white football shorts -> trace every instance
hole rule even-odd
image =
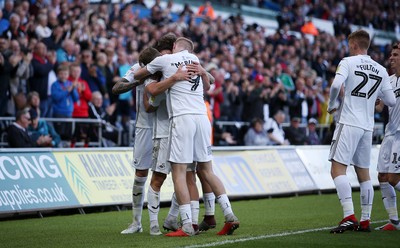
[[[167,161],[168,157],[168,138],[157,138],[153,140],[153,144],[152,163],[152,171],[156,171],[157,172],[168,175],[169,174],[171,170],[171,166],[169,162]]]
[[[136,127],[135,132],[135,139],[133,153],[133,168],[140,170],[143,170],[150,169],[152,165],[152,152],[153,148],[152,135],[152,128],[142,128]]]
[[[365,130],[361,128],[346,125],[338,123],[335,129],[331,145],[329,157],[329,161],[334,160],[345,165],[352,165],[356,166],[360,168],[370,168],[370,161],[372,145],[372,131]]]
[[[379,153],[378,160],[377,171],[381,173],[400,173],[400,157],[399,159],[400,153],[400,132],[396,132],[395,135],[385,136],[382,142]]]
[[[211,124],[207,116],[208,115],[191,115],[182,115],[171,118],[170,127],[169,146],[170,152],[169,161],[176,163],[184,163],[188,164],[194,161],[205,162],[212,160],[211,141]]]

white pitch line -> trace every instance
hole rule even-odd
[[[185,246],[182,248],[196,248],[207,247],[211,247],[228,244],[251,241],[255,240],[266,239],[270,238],[287,236],[300,234],[320,231],[329,230],[335,227],[322,227],[324,228],[319,228],[303,230],[290,232],[286,232],[274,234],[257,236],[250,237],[237,239],[220,241],[206,244],[201,244],[195,245]],[[370,222],[373,224],[374,223],[379,223],[386,222],[389,220],[379,220],[377,221]]]

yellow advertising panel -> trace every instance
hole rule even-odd
[[[284,164],[277,150],[262,150],[260,151],[240,151],[234,152],[230,151],[226,152],[222,151],[218,151],[214,152],[214,172],[220,177],[224,184],[228,195],[235,195],[239,196],[248,195],[257,195],[274,194],[298,191],[298,188]]]
[[[92,205],[114,203],[124,203],[131,202],[132,183],[134,176],[134,171],[131,166],[132,158],[132,152],[128,150],[124,151],[109,151],[105,150],[91,151],[86,151],[82,150],[71,152],[54,152],[54,155],[65,177],[69,183],[77,198],[82,205]]]

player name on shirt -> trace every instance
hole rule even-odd
[[[373,73],[379,74],[379,70],[376,68],[371,64],[364,64],[360,65],[357,65],[355,66],[363,71],[367,70],[370,71],[375,72]]]
[[[174,67],[179,68],[179,66],[184,65],[193,64],[193,61],[191,60],[186,60],[178,62],[174,63],[176,62],[171,63],[171,66],[176,66]]]

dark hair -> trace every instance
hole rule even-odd
[[[254,128],[257,123],[260,123],[261,125],[265,122],[260,118],[254,118],[251,122],[251,127],[253,127]]]
[[[172,51],[173,47],[174,44],[177,39],[176,35],[172,33],[168,33],[160,38],[154,46],[154,48],[160,52],[164,50],[168,50]]]
[[[152,47],[147,47],[149,48],[145,48],[139,55],[139,63],[145,65],[146,65],[156,58],[157,57],[161,55],[159,51]]]

